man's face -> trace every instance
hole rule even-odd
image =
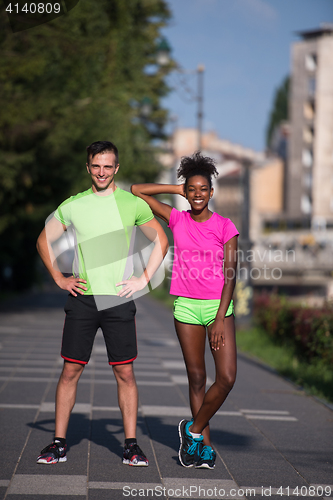
[[[87,162],[87,172],[91,175],[92,183],[92,188],[94,192],[103,191],[109,188],[109,187],[114,188],[114,176],[117,172],[119,168],[119,164],[116,164],[116,158],[113,152],[98,153],[94,157],[90,158],[89,165]]]

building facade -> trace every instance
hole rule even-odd
[[[307,223],[313,227],[332,228],[333,224],[333,25],[323,25],[319,29],[308,31],[300,32],[301,40],[292,45],[292,71],[290,101],[290,133],[286,189],[286,214],[288,219]]]

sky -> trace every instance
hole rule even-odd
[[[163,101],[163,105],[169,109],[173,124],[168,127],[196,127],[197,104],[196,99],[197,77],[195,71],[199,64],[204,64],[204,116],[203,127],[204,131],[214,130],[219,137],[259,151],[264,150],[266,130],[275,92],[286,76],[290,73],[291,45],[300,39],[297,32],[319,27],[323,23],[333,23],[333,0],[166,0],[173,16],[163,33],[172,48],[172,56],[183,70],[190,73],[185,77],[175,71],[168,77],[168,83],[174,90]]]

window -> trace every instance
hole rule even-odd
[[[308,195],[303,194],[301,198],[301,210],[303,214],[310,214],[311,212],[311,207],[312,209],[310,198]]]
[[[313,127],[305,127],[303,130],[303,140],[305,143],[312,144],[314,136],[314,131]]]
[[[304,117],[308,120],[312,120],[314,119],[315,111],[315,104],[312,100],[312,102],[309,101],[304,103],[303,111]]]
[[[317,58],[316,54],[307,54],[305,57],[305,66],[308,71],[315,71],[317,67]]]
[[[309,78],[308,83],[308,95],[313,98],[315,97],[316,89],[316,79],[314,78]]]

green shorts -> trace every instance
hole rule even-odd
[[[197,325],[202,325],[206,327],[214,321],[220,304],[220,299],[212,299],[208,300],[204,299],[195,299],[184,297],[177,297],[173,306],[174,318],[178,321],[182,323]],[[227,310],[225,317],[234,315],[234,305],[232,299]]]

